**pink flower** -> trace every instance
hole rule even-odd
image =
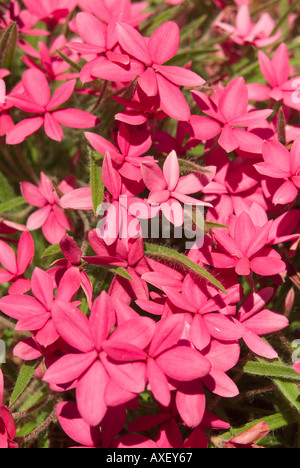
[[[300,361],[298,362],[293,365],[293,369],[299,374],[300,374]]]
[[[34,0],[24,0],[24,4],[28,10],[40,20],[46,23],[51,29],[55,27],[58,23],[64,22],[67,17],[75,8],[77,6],[78,0],[40,0],[38,3]]]
[[[248,93],[244,78],[240,77],[231,81],[224,89],[220,88],[209,98],[204,93],[197,91],[192,91],[192,94],[199,108],[206,116],[192,115],[189,120],[191,129],[187,126],[187,132],[192,136],[200,140],[209,140],[219,135],[218,142],[221,147],[228,153],[238,149],[247,152],[261,154],[263,140],[255,134],[251,132],[251,128],[258,128],[266,122],[266,118],[270,116],[273,110],[269,109],[248,111]]]
[[[50,244],[58,244],[67,231],[73,229],[72,223],[65,214],[59,203],[59,197],[54,189],[50,178],[43,173],[41,173],[39,186],[38,187],[28,182],[21,182],[21,191],[24,198],[28,203],[39,208],[40,209],[29,216],[26,224],[27,228],[31,231],[41,228],[45,237]],[[58,186],[62,193],[67,193],[72,190],[72,187],[67,184],[66,181],[62,181]]]
[[[4,13],[1,13],[0,26],[1,29],[5,29],[13,23],[16,23],[17,28],[19,33],[32,36],[46,36],[50,33],[42,29],[34,29],[38,21],[38,17],[33,14],[25,9],[21,9],[19,2],[16,0],[10,0],[10,2],[6,4],[2,4],[0,8],[5,8]]]
[[[22,294],[28,292],[31,288],[30,280],[24,278],[24,274],[34,258],[34,244],[31,235],[27,232],[22,232],[18,246],[17,257],[13,249],[4,242],[0,240],[0,262],[5,269],[0,269],[0,283],[13,282],[9,289],[9,294]]]
[[[243,339],[247,346],[256,354],[268,359],[276,359],[278,356],[277,352],[267,343],[259,337],[265,335],[279,331],[285,328],[289,325],[289,320],[283,315],[264,308],[268,304],[274,293],[274,288],[266,288],[256,293],[253,294],[246,299],[237,314],[236,319],[241,323],[244,328]]]
[[[30,69],[25,71],[22,78],[22,82],[25,92],[24,94],[15,94],[7,98],[9,103],[25,112],[37,114],[37,116],[27,118],[16,125],[14,128],[7,136],[6,143],[12,145],[23,142],[26,138],[34,133],[43,126],[48,137],[56,141],[61,141],[63,138],[63,131],[60,124],[72,128],[90,128],[95,126],[98,122],[97,117],[79,109],[63,108],[56,110],[55,109],[63,104],[72,96],[76,84],[76,80],[71,80],[63,84],[55,91],[51,97],[49,85],[43,72],[37,69]]]
[[[271,226],[269,223],[256,228],[248,213],[242,212],[237,218],[232,229],[227,230],[221,229],[214,229],[213,234],[217,247],[212,253],[213,265],[218,268],[234,268],[238,275],[249,276],[253,272],[259,275],[266,276],[275,275],[281,273],[286,270],[286,266],[278,252],[268,246],[269,233]]]
[[[44,42],[38,42],[38,51],[28,43],[24,41],[19,45],[27,55],[27,56],[22,57],[24,63],[30,68],[36,68],[42,71],[50,82],[55,80],[62,81],[77,78],[80,73],[65,73],[70,69],[70,65],[64,60],[61,57],[57,52],[59,49],[64,55],[68,56],[75,63],[78,59],[78,54],[72,53],[65,47],[67,40],[64,35],[60,35],[54,40],[49,48],[47,46]]]
[[[263,13],[257,23],[254,23],[251,18],[249,5],[245,2],[239,2],[239,6],[236,18],[235,26],[219,21],[215,22],[215,26],[221,28],[225,34],[229,34],[232,41],[239,45],[252,44],[256,47],[261,48],[272,45],[280,39],[282,33],[280,29],[273,35],[272,34],[276,24],[275,22],[268,13]]]
[[[286,44],[282,42],[276,50],[272,58],[270,58],[263,52],[259,50],[259,62],[262,73],[269,85],[250,83],[247,86],[249,93],[249,100],[254,101],[264,101],[270,99],[277,101],[281,101],[288,107],[299,110],[299,103],[293,101],[293,97],[298,88],[299,76],[293,78],[289,78],[294,74],[292,67],[290,65],[290,60],[288,50]]]
[[[153,165],[143,164],[142,169],[143,179],[146,186],[150,191],[148,201],[150,204],[159,205],[162,212],[168,220],[176,226],[182,226],[184,219],[184,211],[180,203],[197,206],[211,206],[211,205],[195,198],[189,196],[189,194],[195,194],[201,191],[212,179],[215,173],[215,167],[207,167],[207,173],[203,174],[198,174],[194,173],[186,176],[180,177],[180,168],[176,152],[172,151],[164,163],[163,170],[157,165]]]
[[[17,294],[2,297],[0,300],[0,310],[6,315],[18,321],[15,329],[34,332],[35,339],[40,346],[46,347],[51,345],[59,339],[59,335],[55,327],[53,320],[53,311],[56,301],[59,301],[65,308],[77,292],[80,286],[80,275],[76,268],[68,269],[60,283],[55,297],[53,297],[54,286],[52,278],[40,268],[36,267],[32,275],[31,282],[31,288],[33,296]],[[73,308],[79,304],[75,301],[72,305]]]
[[[79,412],[83,419],[92,426],[98,425],[102,420],[109,406],[108,399],[117,398],[122,398],[122,390],[129,399],[143,391],[146,383],[146,368],[143,362],[134,362],[125,356],[123,362],[110,360],[105,351],[115,336],[120,336],[121,342],[126,338],[129,350],[139,346],[143,349],[147,346],[151,338],[145,331],[153,321],[147,318],[136,318],[117,327],[114,332],[110,334],[116,322],[115,312],[111,298],[103,291],[94,302],[89,319],[80,311],[71,305],[67,307],[61,303],[57,302],[53,316],[55,325],[60,335],[77,353],[67,354],[56,361],[47,370],[43,380],[51,384],[68,384],[73,382],[76,387],[76,399]],[[113,388],[110,384],[111,379],[115,388],[113,394]]]
[[[2,371],[0,368],[0,449],[14,448],[18,448],[18,444],[14,440],[16,436],[16,430],[15,423],[13,417],[11,413],[7,407],[2,405],[4,393],[4,380]]]
[[[283,205],[294,202],[298,194],[300,186],[300,141],[299,139],[294,142],[290,151],[282,144],[276,141],[265,142],[263,146],[263,156],[264,162],[256,163],[255,167],[259,173],[270,178],[279,179],[280,185],[279,187],[273,195],[272,202],[276,205],[278,204]],[[281,184],[282,179],[285,181]]]
[[[135,27],[139,26],[151,13],[143,11],[146,10],[148,6],[148,2],[144,1],[139,1],[132,3],[132,0],[100,0],[95,4],[94,0],[78,0],[78,4],[81,9],[97,16],[103,22],[114,28],[116,22],[121,21],[129,24]]]
[[[128,54],[141,62],[144,66],[144,70],[139,74],[138,81],[139,86],[147,96],[152,97],[159,96],[161,109],[168,115],[177,120],[187,121],[190,116],[190,111],[189,106],[179,88],[181,86],[195,87],[204,84],[204,80],[195,73],[187,69],[175,66],[166,66],[164,64],[174,57],[178,49],[180,42],[180,33],[179,28],[175,22],[166,22],[156,29],[149,39],[144,38],[138,31],[128,24],[122,23],[117,24],[117,34],[118,40],[121,46]]]

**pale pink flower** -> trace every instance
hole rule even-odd
[[[236,449],[247,448],[245,449],[253,448],[251,449],[264,448],[259,446],[255,442],[261,439],[266,436],[270,432],[270,428],[266,422],[262,421],[254,425],[250,428],[242,432],[228,441],[229,442],[224,442],[224,448],[232,449],[232,448]]]
[[[73,128],[90,128],[95,126],[98,122],[98,118],[90,113],[78,109],[70,108],[57,108],[69,100],[73,93],[76,85],[76,80],[70,80],[60,86],[51,96],[49,84],[43,72],[37,69],[29,69],[23,73],[22,82],[25,92],[26,93],[10,95],[7,99],[9,103],[25,112],[38,115],[29,117],[17,124],[7,136],[6,141],[8,145],[14,145],[23,142],[26,138],[34,133],[43,126],[48,137],[56,141],[61,141],[64,134],[61,125]]]
[[[155,205],[159,206],[162,212],[168,220],[176,226],[182,226],[184,219],[184,210],[181,203],[188,205],[201,206],[211,206],[211,205],[188,195],[193,194],[197,194],[211,181],[215,174],[215,167],[206,167],[207,172],[202,174],[193,173],[186,176],[180,177],[180,168],[177,155],[173,150],[164,162],[163,170],[157,165],[142,164],[142,171],[143,179],[146,186],[150,191],[148,202]]]
[[[31,214],[27,220],[26,227],[31,231],[41,228],[45,237],[50,244],[58,244],[67,231],[73,229],[73,225],[60,206],[60,200],[58,194],[54,189],[50,178],[41,172],[39,185],[38,187],[28,182],[21,182],[20,186],[22,194],[27,203],[39,208],[38,210]],[[67,193],[74,189],[66,181],[62,181],[58,187],[62,193]]]
[[[238,11],[236,17],[235,25],[233,25],[220,21],[215,22],[215,26],[221,29],[225,34],[229,34],[232,41],[239,45],[252,44],[256,47],[261,48],[269,46],[278,41],[281,37],[282,33],[280,29],[274,34],[272,34],[276,25],[276,23],[268,13],[264,12],[256,23],[253,22],[251,17],[249,5],[245,2],[239,2]]]
[[[71,12],[77,7],[78,0],[40,0],[37,2],[34,0],[24,0],[24,4],[31,14],[35,15],[39,20],[45,22],[49,28],[53,28],[59,23],[63,23]]]

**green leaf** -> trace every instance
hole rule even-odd
[[[23,197],[21,196],[12,199],[1,204],[0,205],[0,213],[3,213],[11,211],[20,206],[25,204],[26,203]]]
[[[60,254],[61,252],[60,244],[55,244],[57,245],[52,245],[47,248],[41,257],[42,259],[47,257]]]
[[[133,280],[131,276],[129,274],[125,269],[121,267],[116,267],[118,268],[114,268],[110,269],[114,274],[120,276],[124,278],[132,281]]]
[[[269,362],[262,360],[259,362],[250,361],[243,364],[242,369],[245,373],[253,375],[263,376],[273,378],[277,378],[291,380],[295,380],[300,381],[300,375],[295,372],[291,367],[283,365],[277,362]]]
[[[93,150],[89,149],[90,157],[90,180],[92,193],[92,197],[94,212],[96,215],[100,205],[102,204],[104,195],[104,185],[102,179],[102,170],[101,163],[104,157],[97,152]]]
[[[11,200],[15,195],[13,190],[6,178],[2,172],[0,172],[0,201],[4,202],[7,201]]]
[[[182,269],[190,273],[199,278],[204,279],[215,286],[218,289],[227,294],[226,290],[219,281],[215,278],[206,270],[195,263],[184,255],[176,251],[162,246],[145,243],[145,255],[159,260],[164,261],[168,264],[172,263],[176,265]]]
[[[228,229],[228,226],[212,222],[205,221],[205,228],[208,229]]]
[[[4,32],[1,37],[0,44],[0,64],[1,68],[10,69],[11,67],[17,44],[18,36],[17,23],[13,22]]]
[[[36,361],[29,361],[25,364],[23,366],[21,370],[15,385],[10,401],[10,406],[12,406],[22,394],[26,389],[30,382],[37,368],[40,363],[40,359]]]

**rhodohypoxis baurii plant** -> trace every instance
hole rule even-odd
[[[268,9],[249,0],[181,1],[67,0],[10,0],[0,6],[0,402],[0,433],[0,447],[81,447],[111,450],[140,448],[182,450],[180,463],[192,448],[220,448],[294,447],[299,443],[290,436],[299,421],[299,250],[300,240],[299,77],[296,16],[297,2],[268,2]]]

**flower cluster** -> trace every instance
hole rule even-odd
[[[64,432],[79,446],[98,448],[207,448],[215,439],[207,434],[230,428],[231,424],[210,409],[212,399],[231,401],[241,393],[233,369],[246,359],[278,360],[280,351],[265,338],[289,327],[289,317],[278,309],[277,297],[292,278],[295,284],[296,254],[300,236],[300,139],[296,76],[286,44],[282,32],[268,13],[252,19],[247,0],[227,9],[221,1],[211,2],[218,17],[211,27],[214,34],[226,34],[226,39],[212,56],[234,67],[244,47],[251,47],[262,82],[254,83],[240,75],[218,73],[209,65],[199,74],[192,62],[182,62],[180,21],[167,20],[146,34],[141,24],[150,24],[154,9],[145,2],[125,0],[23,0],[23,7],[15,0],[1,5],[0,26],[4,33],[17,31],[17,46],[25,69],[16,83],[4,68],[0,75],[0,126],[2,145],[26,160],[30,143],[38,150],[37,162],[20,184],[20,193],[26,206],[24,225],[0,218],[0,283],[5,284],[0,299],[0,312],[15,324],[15,330],[31,333],[13,347],[14,357],[39,363],[35,376],[59,398],[55,413]],[[16,431],[10,412],[3,405],[0,409],[0,447],[14,448]],[[270,431],[267,423],[261,423],[253,430],[228,441],[226,447],[251,446]],[[68,144],[76,149],[66,167],[60,167],[60,151],[70,152]],[[156,411],[145,416],[141,400],[147,395]],[[179,10],[184,0],[165,0]],[[39,36],[42,40],[33,47],[29,36]],[[0,401],[3,393],[3,379],[0,373]],[[89,168],[89,180],[79,174]],[[50,265],[46,261],[51,255],[56,257]],[[292,367],[299,373],[299,362]],[[44,253],[38,239],[43,238]]]

